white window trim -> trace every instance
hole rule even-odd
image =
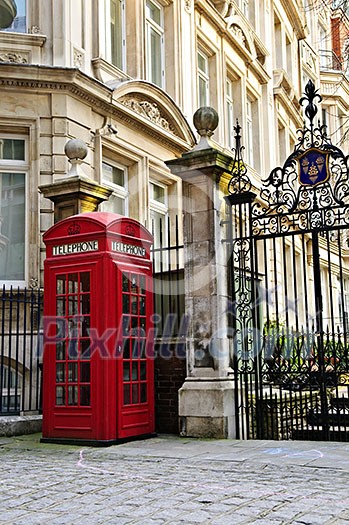
[[[146,47],[146,76],[147,80],[153,82],[151,76],[152,62],[150,42],[150,33],[152,28],[160,37],[161,45],[160,57],[161,61],[161,85],[158,87],[164,88],[165,84],[165,69],[164,62],[165,58],[164,43],[164,11],[163,6],[154,0],[149,0],[149,2],[155,5],[160,11],[160,21],[161,25],[159,25],[153,20],[151,18],[145,17]]]
[[[228,77],[226,77],[226,106],[227,116],[226,114],[227,131],[228,147],[232,148],[234,145],[234,109],[233,88],[233,84],[232,80]],[[230,87],[230,94],[228,88],[228,83]]]
[[[120,198],[124,200],[125,206],[124,213],[125,211],[125,216],[128,216],[129,210],[129,203],[128,174],[128,170],[127,166],[122,165],[107,158],[103,158],[102,162],[101,177],[102,184],[107,187],[113,190],[113,194],[112,195]],[[111,182],[103,178],[103,164],[106,164],[124,171],[125,177],[125,183],[123,187],[119,185]]]
[[[149,180],[149,210],[151,216],[151,210],[164,216],[165,221],[164,224],[164,232],[167,231],[167,219],[169,215],[168,204],[168,190],[167,186],[155,180]],[[153,184],[159,186],[165,190],[164,195],[164,203],[162,203],[152,197],[151,193],[151,185]]]
[[[100,5],[100,27],[101,35],[104,35],[104,41],[103,43],[105,60],[111,64],[115,67],[125,71],[126,67],[126,28],[125,5],[125,0],[121,0],[122,16],[121,24],[122,36],[122,62],[121,67],[117,65],[112,63],[111,35],[110,26],[110,0],[104,0]]]
[[[198,87],[197,91],[198,103],[199,108],[201,106],[200,97],[200,85],[199,80],[201,79],[204,81],[206,89],[206,93],[205,97],[206,99],[205,106],[209,105],[210,101],[210,87],[209,64],[209,56],[199,47],[197,50],[197,55],[200,55],[204,60],[206,64],[206,71],[205,71],[199,68],[199,62],[197,66],[198,78]]]
[[[246,101],[246,148],[247,158],[246,160],[249,165],[253,167],[253,132],[252,134],[253,126],[253,122],[252,111],[253,101],[248,97]]]
[[[17,160],[5,160],[0,159],[0,172],[20,173],[24,173],[25,177],[25,190],[24,194],[25,208],[25,224],[24,247],[24,280],[6,280],[0,279],[0,286],[5,286],[5,288],[12,287],[25,287],[28,281],[28,267],[29,235],[29,206],[26,204],[29,203],[29,140],[27,135],[0,133],[0,140],[5,139],[15,139],[24,140],[25,146],[24,151],[25,161]]]

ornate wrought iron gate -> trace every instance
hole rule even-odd
[[[241,156],[239,125],[235,128],[237,133],[234,165],[227,200],[227,240],[230,251],[231,328],[231,363],[235,385],[237,438],[349,440],[349,206],[349,180],[348,157],[327,138],[325,127],[313,123],[317,112],[316,99],[321,99],[310,80],[300,104],[307,103],[305,110],[309,125],[300,131],[299,140],[293,152],[282,167],[275,168],[260,188],[248,178]]]

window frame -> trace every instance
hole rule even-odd
[[[162,215],[164,218],[162,233],[165,234],[167,233],[167,223],[169,215],[168,200],[168,190],[167,186],[154,179],[149,179],[149,212],[151,228],[152,230],[152,212]],[[160,187],[164,190],[164,203],[162,203],[158,200],[153,197],[153,193],[152,188],[154,185]],[[162,240],[164,241],[164,237]]]
[[[227,75],[226,80],[226,99],[225,103],[226,109],[226,122],[227,142],[229,148],[233,148],[235,143],[234,140],[234,108],[233,85],[233,81]]]
[[[162,5],[154,0],[145,0],[144,9],[145,7],[145,59],[146,57],[145,72],[146,80],[162,88],[165,88],[165,60],[164,37],[165,33],[164,14],[164,9]],[[158,35],[160,39],[160,69],[158,73],[161,79],[160,83],[155,82],[152,73],[154,61],[152,56],[151,35],[152,31]],[[147,15],[147,3],[153,4],[160,12],[160,25],[154,20]]]
[[[105,60],[121,71],[125,71],[126,67],[126,27],[125,4],[125,0],[104,0],[100,13],[102,22],[104,25],[104,50]],[[111,4],[115,2],[120,2],[121,6],[121,20],[118,29],[122,28],[121,29],[121,63],[119,64],[113,62],[113,56],[114,52],[112,48],[111,21]]]
[[[17,140],[24,140],[24,160],[0,159],[0,177],[3,173],[20,174],[24,174],[24,260],[23,279],[18,280],[8,279],[0,279],[0,286],[24,287],[28,280],[28,273],[29,231],[29,207],[27,204],[29,201],[28,192],[29,194],[29,172],[30,168],[29,153],[29,139],[28,135],[12,133],[4,133],[0,132],[0,141],[4,139]],[[0,216],[1,214],[1,193],[0,195]]]
[[[101,181],[103,185],[113,190],[111,197],[113,196],[123,200],[124,202],[124,216],[128,216],[129,212],[129,177],[128,170],[127,166],[112,160],[108,158],[103,158],[101,165]],[[105,165],[122,170],[124,173],[124,186],[119,185],[115,183],[111,182],[104,178],[104,174],[103,165]],[[106,211],[103,208],[103,202],[101,206],[102,211]]]
[[[246,162],[252,167],[254,166],[253,159],[253,100],[247,95],[246,104],[246,145],[245,143],[246,149]]]
[[[209,57],[204,51],[201,47],[198,47],[197,52],[197,82],[198,84],[197,89],[197,93],[198,107],[209,106],[210,102],[210,76],[209,61]],[[205,88],[205,100],[203,104],[202,101],[200,86],[200,81],[204,82]],[[199,63],[199,54],[201,58],[203,58],[206,65],[206,69],[204,70],[200,68]]]

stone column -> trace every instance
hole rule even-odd
[[[222,241],[223,233],[221,224],[221,215],[223,207],[223,197],[219,189],[219,182],[224,172],[230,172],[233,164],[233,158],[222,151],[209,139],[218,124],[218,114],[211,108],[201,108],[194,114],[194,123],[201,137],[199,144],[190,152],[177,159],[166,162],[171,171],[183,179],[185,304],[186,314],[189,319],[189,330],[187,340],[187,377],[179,393],[179,410],[181,435],[196,437],[231,438],[235,437],[234,385],[232,380],[230,364],[228,332],[228,317],[227,313],[229,302],[227,283],[227,258],[226,249]]]
[[[54,202],[54,221],[57,222],[67,217],[86,212],[97,211],[99,204],[109,198],[112,193],[111,189],[102,186],[95,181],[86,176],[82,171],[81,164],[88,152],[86,144],[82,141],[78,139],[73,139],[68,141],[65,148],[65,152],[72,166],[67,176],[51,184],[40,186],[39,190],[44,196]]]

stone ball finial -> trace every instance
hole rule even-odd
[[[68,157],[70,161],[75,160],[82,160],[87,156],[88,152],[88,148],[86,144],[82,140],[78,139],[71,139],[66,143],[65,148],[65,153],[67,157]]]
[[[197,130],[198,134],[202,137],[210,137],[214,132],[218,125],[219,119],[217,111],[214,108],[206,106],[208,107],[201,107],[194,113],[193,120],[194,125]]]

